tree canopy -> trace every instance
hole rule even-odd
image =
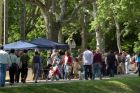
[[[97,43],[99,43],[100,47],[104,53],[111,49],[115,51],[119,51],[126,50],[130,52],[139,52],[140,50],[140,0],[7,0],[8,2],[8,14],[7,12],[8,18],[8,42],[6,43],[12,42],[18,40],[20,40],[23,35],[23,27],[25,27],[24,35],[26,40],[31,40],[35,38],[41,37],[45,37],[49,39],[54,41],[66,43],[66,41],[74,39],[76,42],[78,46],[83,46],[84,49],[87,45],[89,45],[94,49],[98,46]],[[22,23],[25,22],[25,24]],[[24,19],[22,18],[25,17]]]

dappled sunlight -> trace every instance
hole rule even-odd
[[[103,81],[100,85],[98,82],[97,86],[95,83],[93,91],[94,90],[96,90],[97,92],[97,90],[103,93],[108,93],[108,91],[113,91],[110,93],[121,93],[125,91],[125,93],[133,93],[133,91],[130,86],[126,84],[119,81],[112,80],[110,81],[111,80],[107,81],[103,83]]]
[[[119,81],[106,81],[109,83],[116,86],[120,87],[122,89],[126,90],[130,92],[133,91],[128,85],[123,83]]]
[[[39,83],[35,84],[35,83],[30,84],[26,84],[16,85],[18,86],[13,88],[12,86],[3,88],[0,89],[0,93],[31,93],[140,93],[139,90],[140,86],[139,88],[140,79],[138,78],[122,78],[120,79],[116,79],[100,80],[87,80],[89,81],[84,80],[79,82],[74,82],[76,81],[69,83],[48,83]],[[23,91],[25,92],[22,92]]]
[[[59,89],[56,89],[56,88],[52,90],[52,93],[54,92],[61,93],[68,93]]]

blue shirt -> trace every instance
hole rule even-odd
[[[136,62],[140,62],[140,56],[139,56],[137,57],[136,58]]]
[[[40,56],[37,56],[37,55],[33,57],[33,62],[36,63],[40,63]]]

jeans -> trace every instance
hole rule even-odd
[[[110,77],[114,77],[114,73],[115,65],[113,64],[108,64],[108,68],[109,74]]]
[[[64,79],[70,79],[71,77],[71,73],[72,69],[71,66],[67,65],[64,65]]]
[[[0,62],[0,87],[3,87],[5,84],[6,71],[6,64],[1,64]]]
[[[63,69],[62,65],[58,65],[60,75],[58,76],[62,79],[64,77],[63,74]]]
[[[92,69],[91,65],[84,65],[85,78],[85,80],[88,80],[88,76],[91,80],[92,78]]]
[[[93,66],[92,70],[93,72],[93,78],[94,80],[96,76],[99,76],[101,79],[101,64],[99,63],[94,63]]]
[[[34,78],[36,83],[39,76],[40,67],[38,66],[40,66],[39,63],[34,63]]]

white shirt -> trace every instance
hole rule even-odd
[[[5,64],[11,64],[10,58],[8,53],[2,50],[0,50],[0,63]]]
[[[90,50],[86,50],[85,52],[84,50],[83,57],[83,64],[86,65],[91,65],[93,62],[93,54]]]
[[[11,63],[15,63],[18,64],[18,60],[16,55],[14,53],[10,53],[9,55],[10,57]],[[11,65],[10,64],[10,66],[11,66]]]
[[[126,56],[126,58],[125,62],[130,62],[130,58],[131,58],[129,54]]]

